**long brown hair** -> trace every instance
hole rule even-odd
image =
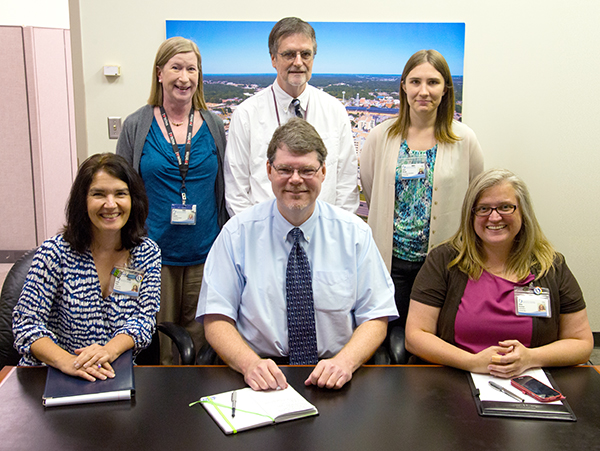
[[[442,76],[445,85],[446,91],[438,107],[437,112],[434,132],[436,141],[451,144],[460,140],[460,138],[452,132],[452,123],[454,115],[455,96],[452,78],[448,64],[442,55],[435,50],[420,50],[411,56],[405,66],[402,73],[399,92],[400,102],[399,115],[388,131],[389,138],[397,137],[406,138],[410,124],[410,113],[407,95],[403,88],[406,83],[406,78],[414,68],[424,63],[430,63]]]

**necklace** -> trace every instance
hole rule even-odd
[[[170,121],[171,124],[175,126],[181,126],[183,125],[185,121],[180,122],[176,122]]]

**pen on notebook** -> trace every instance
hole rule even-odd
[[[525,400],[512,392],[492,381],[489,381],[489,385],[493,387],[495,389],[507,395],[520,402],[525,402]]]
[[[231,397],[232,408],[231,413],[232,418],[235,417],[236,410],[237,392],[235,391],[233,391]]]

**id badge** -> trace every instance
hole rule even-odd
[[[404,160],[401,166],[401,175],[403,180],[418,179],[425,179],[427,171],[426,160],[426,156],[422,157],[412,157],[404,159]]]
[[[171,224],[178,225],[196,225],[196,204],[172,204],[171,209]]]
[[[515,311],[517,316],[543,317],[551,318],[550,290],[547,288],[528,286],[530,287],[515,287],[514,291],[515,305]]]
[[[115,293],[134,297],[138,297],[140,288],[143,278],[143,272],[129,268],[115,267],[111,273],[111,279],[112,291]]]

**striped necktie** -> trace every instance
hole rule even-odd
[[[300,118],[303,118],[303,115],[301,111],[300,106],[301,103],[299,99],[296,98],[292,100],[291,105],[292,106],[294,107],[295,111],[295,115]]]
[[[306,254],[300,245],[299,240],[303,232],[297,227],[289,231],[295,241],[289,254],[286,275],[286,288],[288,331],[289,355],[290,365],[297,365],[316,364],[318,360],[314,306],[312,287],[312,279],[310,265]]]

